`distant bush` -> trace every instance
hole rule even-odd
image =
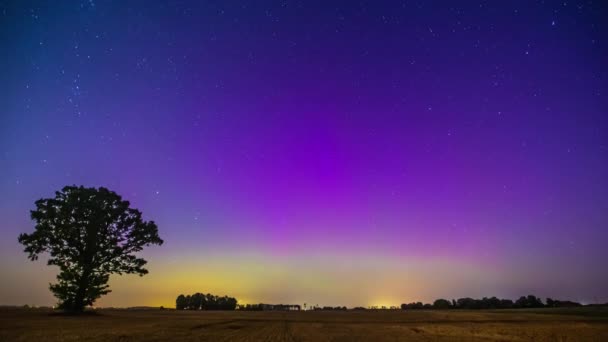
[[[554,300],[551,298],[547,298],[546,301],[546,306],[549,307],[578,307],[582,306],[582,304],[577,302],[567,301]]]
[[[329,306],[325,306],[321,308],[317,308],[320,310],[327,311],[345,311],[348,309],[344,306],[340,307],[341,306],[333,307]]]
[[[401,309],[405,310],[409,310],[424,309],[424,304],[421,302],[411,302],[413,303],[405,304],[401,304]]]

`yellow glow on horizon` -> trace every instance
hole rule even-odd
[[[275,303],[329,306],[398,307],[403,303],[414,301],[425,301],[450,295],[442,284],[450,283],[450,290],[467,295],[470,279],[485,279],[481,275],[487,274],[490,270],[445,260],[412,260],[406,263],[384,258],[373,258],[360,256],[360,260],[342,257],[325,256],[278,259],[272,256],[259,254],[231,255],[186,255],[172,260],[188,260],[188,262],[150,260],[150,273],[143,277],[133,276],[111,276],[110,286],[113,292],[97,301],[96,306],[163,306],[169,308],[175,307],[175,299],[180,294],[186,295],[200,292],[234,297],[242,304]]]

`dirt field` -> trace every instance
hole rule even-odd
[[[559,309],[480,311],[429,311],[407,312],[398,311],[368,312],[181,312],[170,310],[101,310],[99,315],[72,317],[51,315],[49,311],[29,309],[0,309],[0,341],[159,341],[174,340],[197,341],[519,341],[608,341],[608,310],[604,308],[584,308],[580,309]]]

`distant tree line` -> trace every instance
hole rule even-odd
[[[330,306],[324,306],[322,307],[318,306],[314,306],[310,308],[313,310],[320,311],[346,311],[347,309],[347,307],[343,306],[338,306],[334,307]]]
[[[540,298],[532,295],[522,296],[515,301],[508,299],[500,299],[496,297],[484,297],[481,299],[475,299],[467,297],[456,300],[438,299],[431,304],[424,304],[421,302],[414,302],[401,305],[401,309],[406,310],[429,309],[497,309],[524,308],[560,307],[570,307],[583,306],[578,302],[554,300],[548,297],[545,304]]]
[[[237,308],[240,310],[247,311],[300,311],[302,306],[295,304],[267,304],[261,303],[259,304],[251,304],[241,305]]]
[[[176,309],[179,310],[235,310],[238,302],[235,298],[224,296],[223,297],[210,294],[196,293],[192,295],[186,295],[180,294],[176,300]]]
[[[523,296],[514,301],[510,299],[500,299],[496,297],[484,297],[481,299],[474,299],[468,297],[450,300],[446,299],[437,299],[432,304],[428,303],[416,302],[401,304],[400,308],[404,310],[439,309],[464,309],[468,310],[489,309],[497,309],[559,307],[578,307],[583,305],[574,301],[555,300],[547,297],[545,303],[539,298],[533,295]],[[294,304],[254,304],[238,305],[237,299],[226,296],[218,296],[210,294],[196,293],[192,295],[186,295],[180,294],[176,299],[176,310],[233,310],[237,309],[247,311],[282,311],[301,310],[300,305]],[[320,306],[316,305],[310,307],[309,310],[318,311],[344,311],[348,308],[344,306]],[[384,309],[399,309],[398,307],[374,307],[369,308],[359,307],[352,308],[353,310]]]
[[[566,301],[554,300],[550,298],[548,298],[547,297],[545,306],[548,307],[578,307],[582,306],[582,304],[577,302],[570,301]],[[604,306],[606,305],[605,303]]]

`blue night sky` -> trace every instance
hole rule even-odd
[[[142,252],[151,265],[147,277],[112,277],[112,293],[100,300],[99,305],[172,305],[176,294],[200,291],[233,295],[243,302],[305,302],[332,305],[381,305],[439,298],[497,296],[513,298],[530,293],[586,302],[608,301],[608,248],[608,7],[603,1],[198,1],[194,2],[118,1],[0,1],[0,212],[0,303],[47,305],[55,302],[47,288],[57,271],[41,262],[29,262],[17,241],[17,234],[34,230],[28,215],[34,203],[66,185],[105,186],[121,195],[157,223],[165,244]]]

